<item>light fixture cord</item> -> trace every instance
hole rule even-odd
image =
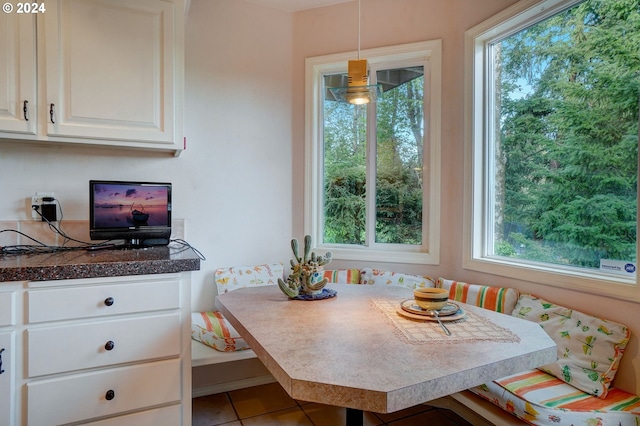
[[[361,28],[360,30],[361,24],[361,0],[358,0],[358,58],[356,59],[360,60],[361,38]]]

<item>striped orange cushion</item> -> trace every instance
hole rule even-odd
[[[233,351],[249,349],[248,345],[240,335],[219,311],[210,311],[206,312],[192,313],[191,320],[191,324],[192,328],[191,333],[192,338],[213,348],[220,351]]]
[[[439,278],[438,282],[438,286],[442,288],[449,289],[450,299],[503,313],[511,314],[517,302],[519,294],[516,289],[480,285],[472,284]]]
[[[640,398],[634,395],[612,387],[606,398],[601,399],[571,386],[551,375],[539,370],[532,370],[497,380],[496,383],[523,399],[532,400],[544,406],[558,409],[578,411],[627,411],[640,414]],[[545,396],[542,399],[534,394]]]
[[[328,281],[333,283],[352,284],[360,284],[360,269],[338,269],[336,270],[325,270],[323,273],[323,277],[328,279]]]
[[[577,425],[620,426],[640,426],[640,397],[611,387],[606,398],[602,399],[580,390],[545,372],[536,369],[526,371],[475,387],[469,390],[532,425],[541,426],[557,425],[562,426]]]

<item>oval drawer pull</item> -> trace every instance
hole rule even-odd
[[[110,401],[114,399],[115,398],[115,394],[114,390],[108,390],[105,395],[106,400]]]
[[[109,341],[105,344],[105,348],[107,351],[111,351],[115,347],[115,343],[113,341]]]
[[[113,297],[109,297],[104,300],[104,304],[107,306],[112,306],[114,303],[114,299]]]

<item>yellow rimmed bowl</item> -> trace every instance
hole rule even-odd
[[[437,288],[418,288],[414,290],[414,298],[417,305],[426,310],[440,310],[448,303],[449,297],[449,292],[447,289]]]

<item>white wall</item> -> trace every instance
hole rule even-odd
[[[290,14],[237,1],[221,0],[192,0],[186,27],[186,101],[185,118],[188,146],[194,148],[182,174],[189,177],[190,186],[186,191],[189,207],[184,216],[189,219],[188,231],[189,240],[206,249],[207,261],[202,264],[206,268],[205,285],[211,286],[214,267],[271,262],[288,262],[292,222],[291,93],[291,58],[292,18]],[[200,310],[212,304],[213,292],[196,284],[192,292],[193,307]]]
[[[292,183],[291,148],[291,14],[249,5],[241,1],[217,0],[192,0],[186,24],[186,77],[185,134],[188,140],[187,150],[178,158],[157,154],[73,147],[37,147],[26,144],[0,144],[0,220],[28,220],[27,201],[37,191],[53,191],[62,204],[65,219],[88,220],[88,180],[93,179],[131,179],[173,182],[173,215],[186,221],[186,239],[206,256],[200,271],[193,274],[192,310],[212,308],[214,295],[213,272],[216,267],[265,262],[288,262],[292,223],[291,190]]]

